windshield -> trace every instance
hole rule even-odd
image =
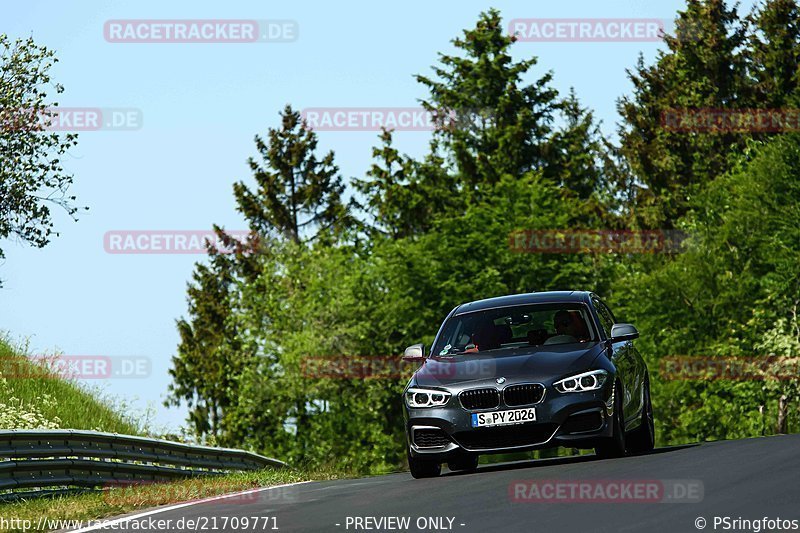
[[[447,321],[440,337],[433,348],[432,355],[443,356],[493,351],[534,346],[588,342],[597,339],[586,305],[577,303],[568,304],[532,304],[491,309],[453,316]]]

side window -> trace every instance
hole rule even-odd
[[[606,312],[611,319],[612,323],[616,324],[617,323],[615,315],[613,313],[607,305],[601,299],[600,303],[602,307]]]
[[[613,315],[605,304],[597,298],[593,296],[592,301],[597,312],[602,327],[608,339],[611,335],[611,329],[615,321]]]

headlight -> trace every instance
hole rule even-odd
[[[445,405],[448,401],[451,395],[449,392],[430,389],[412,388],[405,392],[405,396],[406,402],[408,406],[413,408],[436,407]]]
[[[582,392],[600,389],[606,381],[608,374],[606,371],[601,369],[587,372],[568,377],[553,384],[556,390],[562,393],[573,392]]]

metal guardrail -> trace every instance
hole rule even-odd
[[[67,486],[82,487],[93,487],[156,481],[165,481],[195,476],[216,475],[239,471],[257,470],[269,467],[283,467],[288,466],[281,461],[242,450],[183,444],[165,440],[100,432],[68,430],[0,430],[0,490]]]

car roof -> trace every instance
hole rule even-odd
[[[488,309],[519,305],[539,303],[583,303],[588,301],[591,293],[587,291],[543,291],[501,296],[471,302],[460,305],[455,309],[453,314],[458,315]]]

